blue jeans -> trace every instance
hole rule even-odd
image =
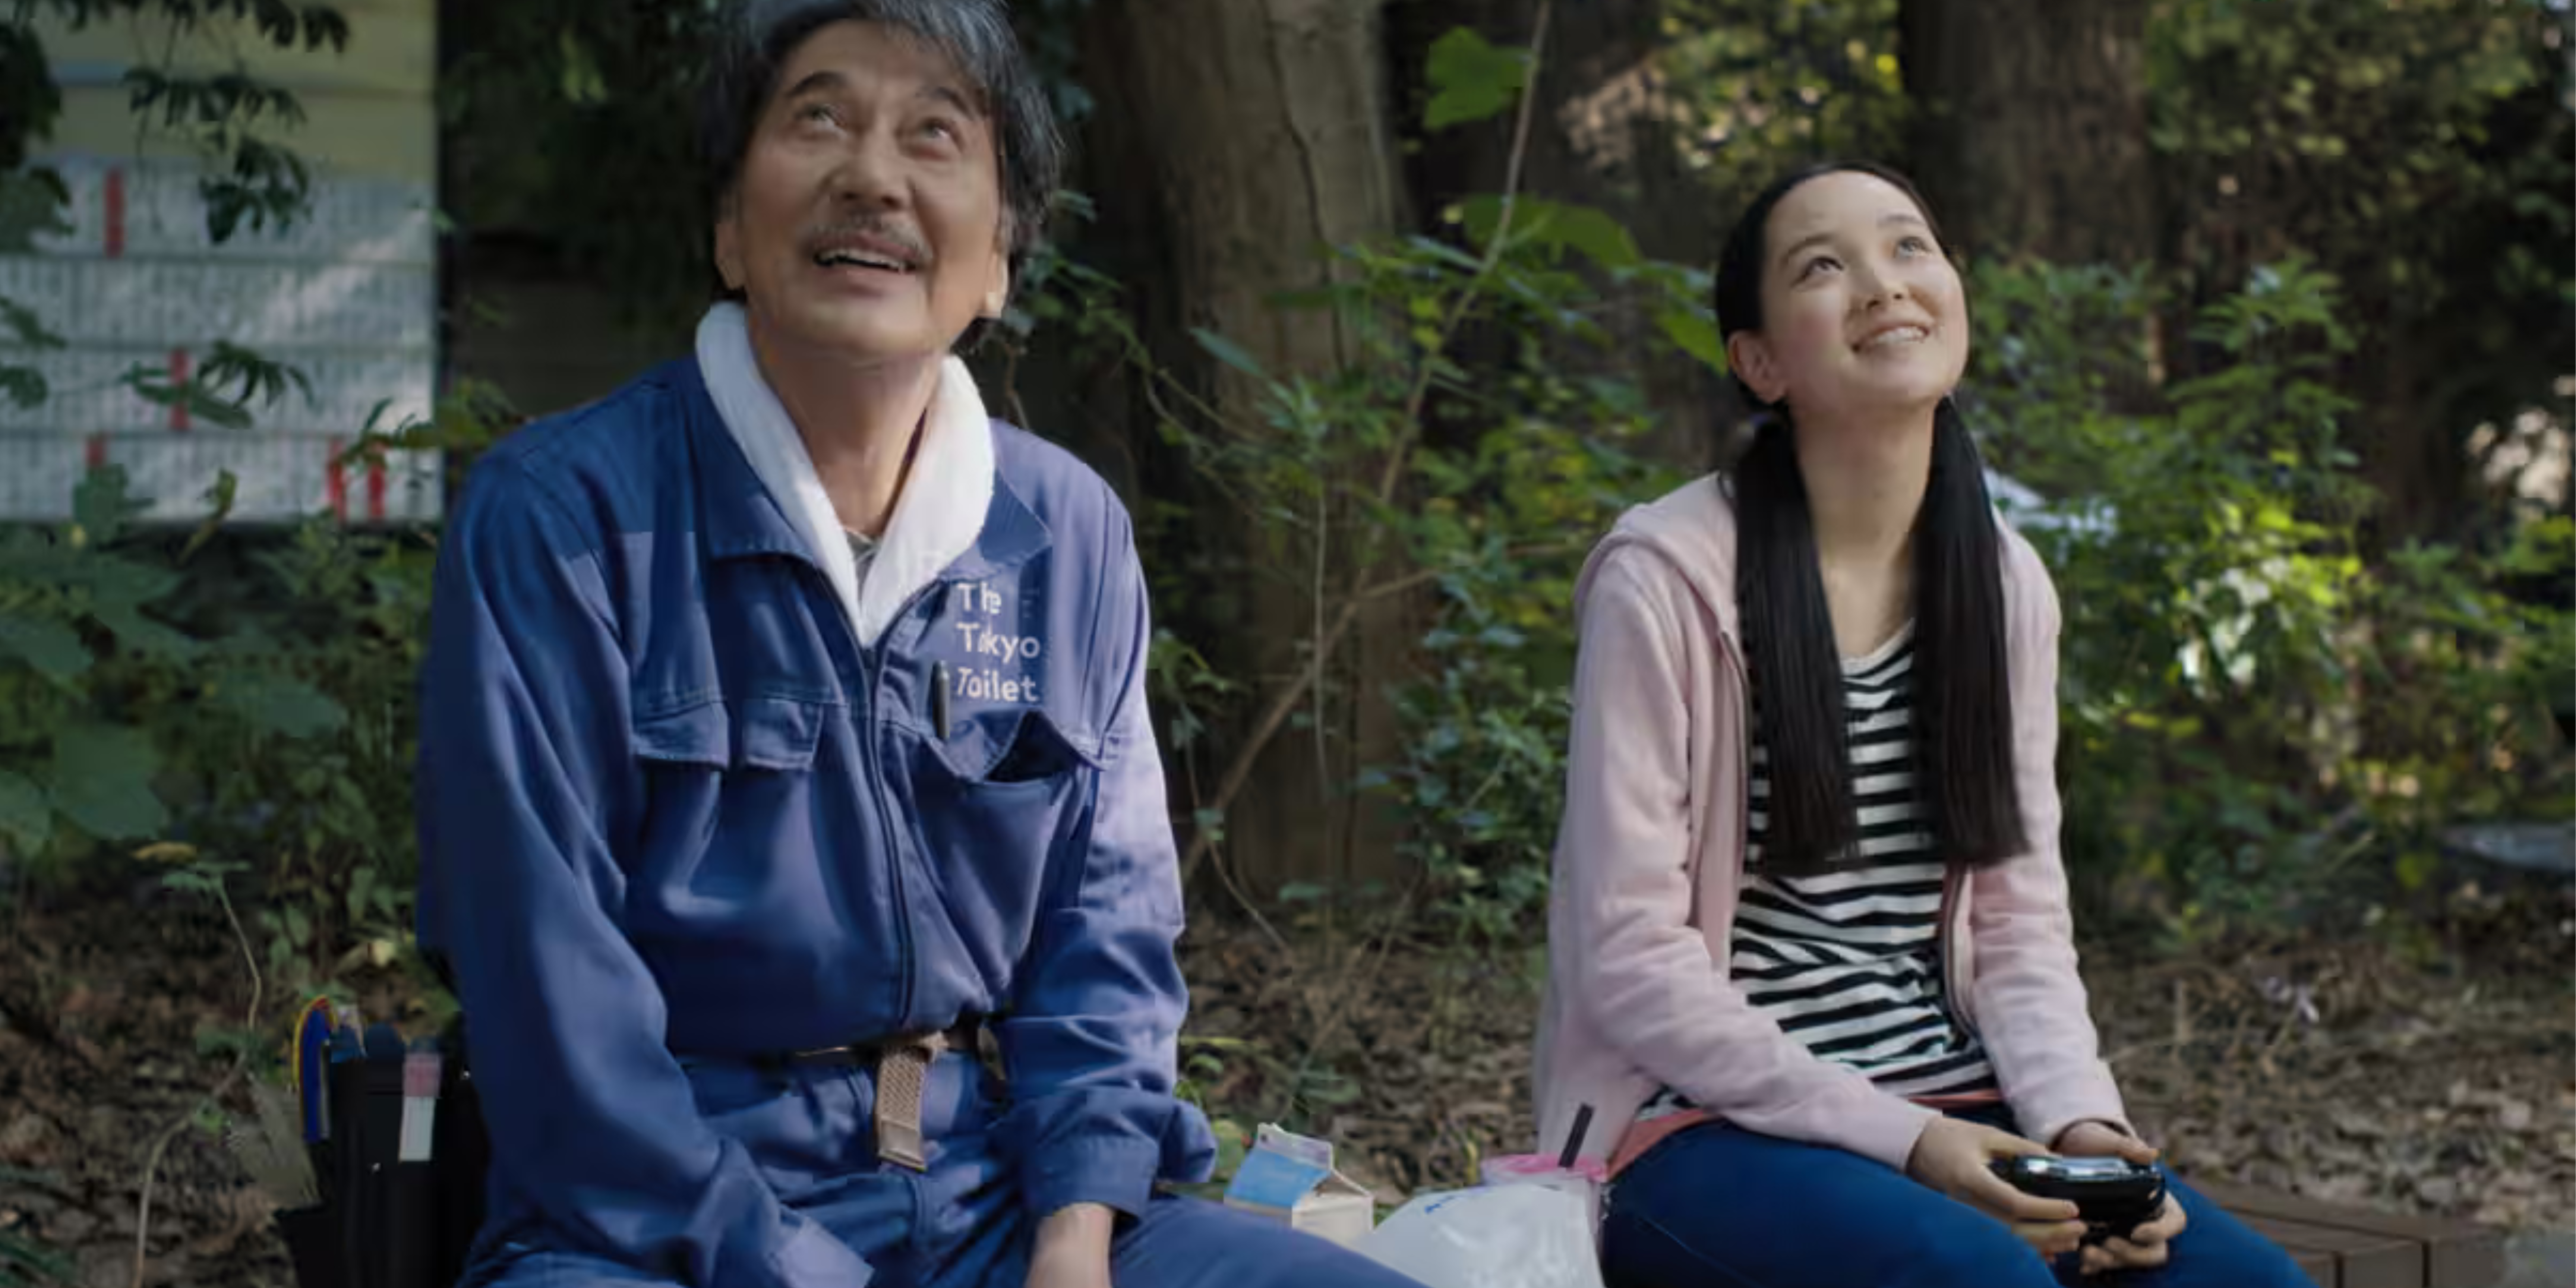
[[[988,1129],[998,1107],[999,1084],[970,1058],[954,1053],[939,1057],[929,1075],[923,1115],[930,1167],[919,1173],[877,1162],[872,1137],[873,1092],[866,1075],[825,1067],[766,1073],[736,1065],[692,1069],[707,1120],[718,1130],[744,1142],[782,1202],[845,1243],[872,1266],[869,1288],[1022,1288],[1035,1224],[1021,1200],[1013,1172],[990,1145]],[[1117,1288],[1421,1288],[1417,1282],[1335,1244],[1217,1204],[1161,1195],[1135,1220],[1122,1220],[1112,1246],[1112,1277]],[[505,1197],[464,1282],[474,1288],[660,1288],[673,1280],[582,1250],[522,1200]]]
[[[2045,1288],[2081,1284],[2142,1288],[2314,1288],[2311,1279],[2280,1249],[2180,1182],[2169,1179],[2169,1193],[2184,1206],[2188,1221],[2165,1266],[2082,1279],[2071,1257],[2053,1268],[2001,1222],[1868,1158],[1838,1148],[1788,1141],[1717,1122],[1685,1129],[1654,1147],[1622,1172],[1608,1193],[1603,1231],[1604,1270],[1609,1288]]]

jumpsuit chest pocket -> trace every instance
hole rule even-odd
[[[1098,754],[1064,729],[1042,707],[996,707],[964,716],[951,725],[945,738],[925,737],[930,763],[924,766],[969,792],[1002,793],[1043,788],[1080,770],[1099,767]]]
[[[927,729],[914,731],[910,780],[914,819],[932,867],[954,900],[978,904],[1007,942],[1022,942],[1043,883],[1038,877],[1082,813],[1100,763],[1096,753],[1065,732],[1041,707],[996,708],[960,717],[945,740],[930,740]]]
[[[840,714],[839,703],[783,693],[755,693],[739,697],[712,697],[660,711],[638,711],[633,720],[633,754],[646,761],[699,766],[721,770],[744,769],[800,774],[811,769],[825,725]]]

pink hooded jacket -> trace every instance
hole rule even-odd
[[[1540,1152],[1563,1149],[1581,1105],[1594,1110],[1580,1155],[1621,1164],[1637,1109],[1666,1084],[1718,1116],[1764,1134],[1841,1147],[1901,1170],[1934,1110],[1881,1091],[1859,1073],[1817,1058],[1749,1003],[1725,969],[1745,856],[1748,700],[1735,591],[1735,512],[1714,479],[1704,478],[1624,516],[1591,556],[1578,587],[1580,643],[1566,805],[1554,854],[1547,983],[1534,1069]],[[2058,602],[2046,571],[2026,541],[2004,529],[2004,574],[2016,781],[2031,852],[1970,874],[1953,871],[1944,898],[1946,974],[1956,1006],[1982,1037],[2006,1098],[2029,1137],[2045,1144],[2074,1122],[2096,1118],[2127,1129],[2122,1103],[2099,1048],[2077,972],[2065,878],[2056,844],[2061,810],[2055,780]]]

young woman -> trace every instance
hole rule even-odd
[[[2057,604],[2045,568],[1991,510],[1977,453],[1949,397],[1964,368],[1970,329],[1961,283],[1910,183],[1874,165],[1834,165],[1788,176],[1756,199],[1731,234],[1720,264],[1716,303],[1736,379],[1766,414],[1737,467],[1627,515],[1593,555],[1579,591],[1582,639],[1566,814],[1556,851],[1549,982],[1536,1071],[1543,1148],[1559,1150],[1588,1105],[1582,1152],[1610,1166],[1602,1255],[1613,1288],[2021,1288],[2101,1275],[2138,1288],[2289,1288],[2309,1281],[2279,1250],[2177,1182],[2160,1214],[2125,1238],[2087,1244],[2072,1204],[2027,1196],[1991,1174],[1993,1160],[2032,1153],[2156,1159],[2130,1127],[2090,1022],[2072,943],[2054,781]]]

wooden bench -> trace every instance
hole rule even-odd
[[[2252,1187],[2193,1180],[2194,1188],[2289,1251],[2321,1288],[2495,1288],[2505,1273],[2505,1255],[2502,1231],[2472,1224],[2413,1217],[2333,1204]]]

